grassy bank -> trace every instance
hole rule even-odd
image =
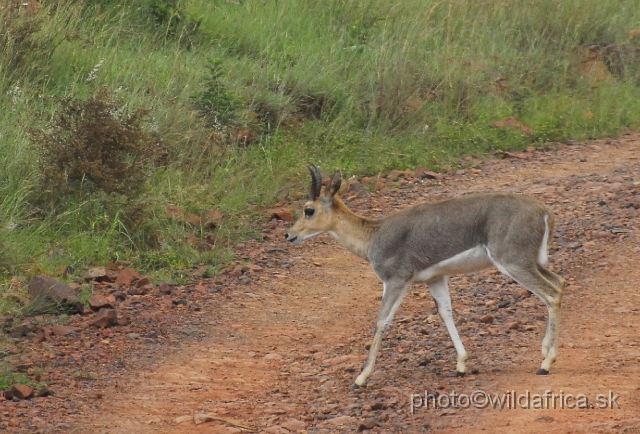
[[[20,281],[38,272],[58,275],[62,266],[71,265],[77,270],[116,259],[134,259],[136,267],[161,277],[179,279],[184,270],[202,262],[214,267],[230,258],[228,245],[251,236],[256,222],[264,218],[259,209],[274,202],[276,192],[286,186],[292,195],[306,188],[306,161],[360,175],[423,165],[438,169],[453,165],[461,155],[522,148],[531,144],[614,135],[640,126],[640,30],[640,14],[635,1],[564,0],[560,1],[408,1],[368,0],[301,2],[285,0],[256,2],[151,0],[142,2],[48,0],[38,13],[5,9],[0,20],[0,266],[3,276],[0,310],[20,310]],[[107,92],[120,106],[111,114],[149,110],[141,127],[154,153],[135,192],[104,190],[90,178],[79,180],[70,191],[46,180],[45,173],[55,172],[64,178],[67,169],[54,168],[37,133],[55,130],[62,105],[59,98],[67,97],[76,108],[102,93]],[[209,208],[223,211],[225,218],[215,230],[186,225],[166,216],[167,204],[198,215]],[[514,117],[531,130],[492,127],[493,121]],[[112,117],[123,123],[124,113]]]

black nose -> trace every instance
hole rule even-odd
[[[285,235],[285,239],[289,241],[290,242],[294,242],[297,238],[297,236],[295,236],[291,238],[289,238],[289,234],[287,232]]]

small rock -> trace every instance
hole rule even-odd
[[[537,422],[542,422],[549,423],[554,421],[554,418],[549,416],[542,416],[535,419],[533,420]]]
[[[172,301],[172,304],[176,306],[179,305],[188,305],[188,301],[186,299],[182,298],[181,299],[177,299]]]
[[[112,295],[114,296],[116,300],[120,301],[124,301],[126,299],[126,295],[124,292],[120,291],[115,291]]]
[[[176,417],[174,420],[174,423],[178,424],[194,420],[194,417],[189,415],[185,415],[185,416]]]
[[[88,301],[90,308],[94,311],[98,311],[103,308],[109,308],[113,309],[115,307],[115,303],[116,299],[114,295],[110,294],[109,296],[99,295],[95,295],[89,298]]]
[[[511,303],[511,301],[507,300],[505,300],[498,303],[498,308],[504,308],[508,307]]]
[[[54,278],[44,275],[33,276],[28,285],[28,291],[29,295],[32,300],[38,300],[46,304],[50,304],[52,300],[56,306],[63,306],[65,310],[71,313],[81,313],[83,310],[83,306],[76,294],[70,287]]]
[[[494,321],[494,317],[491,315],[486,315],[478,319],[481,323],[488,324],[492,323]]]
[[[127,290],[127,294],[131,296],[137,295],[141,295],[142,293],[142,291],[140,289],[136,288],[132,288]]]
[[[35,395],[37,397],[45,397],[50,396],[54,394],[54,392],[49,389],[50,388],[44,387],[36,392]]]
[[[418,167],[415,172],[415,178],[420,179],[431,179],[440,180],[444,177],[440,174],[426,169],[426,168],[422,167]]]
[[[234,269],[228,274],[233,277],[238,277],[242,276],[243,272],[243,267],[240,265],[238,265],[234,267]]]
[[[120,285],[129,286],[135,280],[139,280],[142,278],[135,269],[131,268],[126,268],[119,273],[116,279],[115,284]]]
[[[378,401],[371,405],[371,410],[376,411],[385,409],[386,407],[384,403],[380,401]]]
[[[508,328],[510,330],[515,330],[519,329],[520,324],[518,322],[514,322],[510,324]]]
[[[12,327],[9,331],[9,335],[13,338],[21,338],[27,336],[27,334],[33,331],[34,327],[32,324],[27,323],[23,323],[19,325],[14,327]]]
[[[57,336],[68,336],[73,334],[79,331],[80,329],[75,327],[60,325],[59,324],[51,327],[51,331]]]
[[[117,313],[118,320],[117,321],[118,325],[121,326],[125,326],[130,325],[132,321],[131,318],[127,315],[121,315]]]
[[[303,422],[299,420],[295,419],[290,419],[281,425],[283,427],[288,430],[294,432],[298,432],[305,429],[307,425]]]
[[[340,426],[355,425],[356,421],[357,420],[353,417],[349,416],[339,416],[328,420],[327,423],[336,426]]]
[[[16,398],[21,400],[30,398],[34,394],[34,389],[28,386],[20,384],[15,384],[10,388],[8,392],[12,398]],[[7,393],[5,393],[5,397],[7,397]]]
[[[371,195],[364,186],[358,181],[354,179],[349,180],[346,188],[344,194],[348,196],[354,196],[357,198],[365,198]]]
[[[142,277],[141,279],[136,282],[135,286],[137,287],[135,288],[141,288],[145,286],[145,285],[149,285],[151,282],[149,278],[147,277]]]
[[[361,431],[370,430],[377,426],[377,422],[374,418],[369,418],[364,420],[360,423],[358,427],[358,431]]]
[[[275,219],[284,221],[289,222],[293,222],[296,220],[290,210],[282,208],[283,209],[280,209],[272,210],[270,214],[270,218],[275,218]]]
[[[402,170],[391,170],[389,173],[389,177],[393,179],[400,178],[410,179],[414,176],[414,172],[410,170],[400,171]]]
[[[194,417],[194,421],[195,425],[199,425],[203,423],[214,421],[215,419],[214,417],[207,414],[203,414],[199,413],[201,414],[196,414]]]
[[[165,294],[166,295],[171,294],[173,287],[172,289],[172,285],[166,282],[164,282],[159,285],[158,289],[161,294]]]
[[[108,272],[106,267],[96,267],[89,270],[83,279],[87,282],[93,281],[100,282],[107,282],[111,283],[113,280],[111,274]]]
[[[95,316],[91,322],[91,324],[95,326],[100,328],[104,328],[109,327],[117,323],[117,314],[115,310],[111,309],[101,309]]]
[[[282,356],[280,354],[276,353],[268,353],[270,354],[266,354],[263,358],[266,360],[281,360],[282,358]]]

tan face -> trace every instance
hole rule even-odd
[[[320,199],[313,202],[310,201],[304,204],[302,215],[285,236],[286,239],[293,244],[300,244],[306,239],[327,231],[331,230],[331,219],[327,211],[330,210],[330,204],[323,204]]]
[[[294,244],[300,244],[306,239],[327,231],[332,230],[335,213],[332,213],[332,208],[334,197],[341,186],[342,178],[340,171],[335,172],[333,179],[324,184],[324,189],[322,189],[322,177],[319,170],[315,165],[308,165],[311,175],[310,200],[303,206],[303,213],[301,217],[293,226],[285,236],[288,241]]]

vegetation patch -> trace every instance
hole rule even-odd
[[[42,0],[41,7],[28,9],[14,5],[0,9],[0,213],[0,272],[8,295],[0,298],[0,312],[21,312],[25,284],[31,276],[44,273],[64,279],[62,269],[80,270],[120,259],[131,260],[139,270],[183,282],[200,265],[214,269],[231,257],[234,244],[257,235],[256,227],[268,218],[263,210],[278,202],[294,201],[305,195],[306,162],[312,161],[328,171],[340,166],[346,175],[374,175],[389,170],[421,167],[444,171],[461,167],[464,155],[517,150],[548,143],[616,135],[640,127],[640,13],[634,1],[563,0],[462,2],[454,0],[398,3],[387,0],[306,2],[271,0],[260,2],[187,0],[103,1]],[[225,216],[213,226],[184,224],[166,211],[176,209],[198,216],[215,209]]]

